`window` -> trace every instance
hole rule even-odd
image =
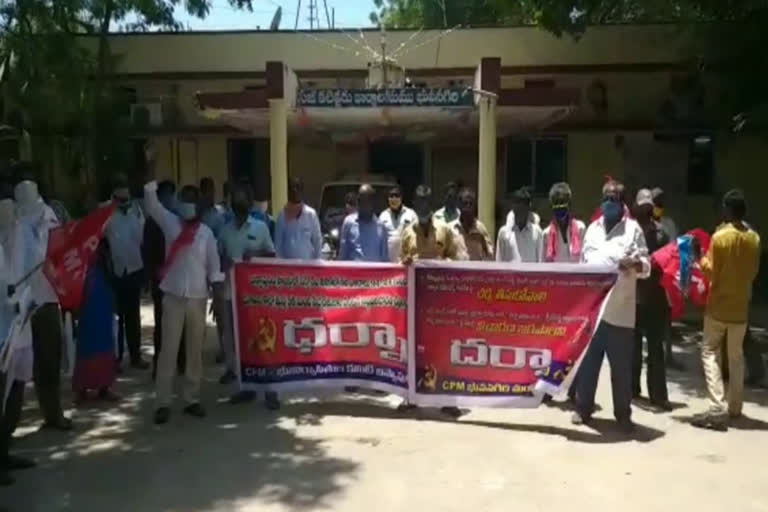
[[[712,137],[706,134],[702,134],[693,137],[689,143],[687,182],[688,193],[694,195],[708,195],[713,193],[714,189],[713,141]]]
[[[563,137],[548,137],[544,138],[530,139],[511,138],[507,140],[506,193],[510,194],[522,187],[527,186],[532,187],[535,194],[544,195],[548,194],[550,188],[555,182],[566,181],[566,172],[567,140]]]

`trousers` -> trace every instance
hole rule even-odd
[[[63,340],[59,304],[49,303],[41,306],[34,314],[31,320],[34,359],[33,376],[35,390],[43,417],[46,422],[57,422],[63,415],[60,394],[60,378]]]
[[[710,413],[721,415],[727,412],[733,415],[741,414],[743,402],[744,374],[743,345],[745,332],[747,327],[747,323],[727,323],[719,321],[708,315],[704,319],[703,338],[701,350],[702,363],[704,370],[709,400]],[[726,402],[721,366],[721,350],[725,342],[728,358],[729,377],[728,386],[728,398]]]
[[[22,410],[24,390],[24,382],[16,380],[8,384],[4,374],[0,378],[0,400],[3,395],[4,397],[5,387],[10,384],[11,387],[5,408],[0,415],[0,471],[1,471],[8,457],[12,436],[20,420]]]
[[[186,348],[186,365],[185,372],[186,382],[183,395],[185,401],[190,404],[199,402],[199,397],[202,368],[202,347],[206,324],[206,299],[187,298],[165,293],[163,299],[162,333],[163,337],[158,363],[158,371],[156,379],[156,399],[159,407],[166,407],[170,404],[176,370],[179,347],[183,332],[185,336]]]
[[[599,325],[578,370],[578,377],[575,382],[576,388],[576,409],[583,416],[588,417],[593,414],[595,395],[603,359],[606,354],[610,365],[610,370],[614,415],[617,420],[628,420],[631,416],[631,371],[634,346],[633,341],[633,329],[611,325],[603,321]]]
[[[225,363],[227,370],[236,373],[236,354],[234,330],[234,321],[232,311],[232,300],[220,300],[219,309],[217,315],[217,325],[220,326],[220,343],[224,356]]]
[[[143,274],[142,270],[116,278],[115,283],[115,292],[117,300],[118,326],[118,359],[122,361],[126,343],[132,363],[140,362],[141,356],[140,352],[141,332],[140,301]]]
[[[668,390],[667,390],[664,340],[669,314],[669,307],[664,297],[660,297],[663,300],[653,300],[636,306],[636,326],[634,332],[634,343],[632,375],[632,386],[633,396],[640,396],[641,392],[640,384],[643,358],[643,337],[646,337],[648,355],[646,380],[649,398],[652,403],[668,402]]]
[[[153,343],[154,347],[153,364],[153,377],[156,377],[158,365],[158,361],[162,346],[162,335],[163,301],[164,292],[160,288],[160,282],[154,278],[151,283],[151,287],[153,306],[153,312],[155,324],[153,332]],[[185,350],[186,346],[183,333],[179,347],[177,361],[177,369],[179,374],[184,374],[186,361]]]

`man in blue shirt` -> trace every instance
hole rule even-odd
[[[300,178],[291,177],[288,184],[288,202],[278,216],[275,232],[275,243],[277,256],[284,259],[315,260],[320,259],[323,240],[318,216],[314,209],[303,202],[303,183]]]
[[[357,204],[358,211],[347,216],[342,226],[340,238],[339,260],[348,261],[389,262],[388,243],[388,236],[384,225],[380,223],[374,214],[374,200],[375,192],[372,186],[368,184],[364,184],[358,189]]]

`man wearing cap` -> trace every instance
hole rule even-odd
[[[666,295],[660,283],[663,271],[656,265],[652,265],[649,279],[637,280],[637,301],[632,374],[633,398],[639,398],[641,394],[640,374],[642,369],[643,353],[643,337],[646,337],[648,354],[646,379],[649,398],[653,407],[661,411],[671,410],[668,398],[663,343],[670,314],[670,310]],[[654,205],[651,191],[647,189],[640,189],[637,194],[633,214],[644,235],[649,255],[664,246],[670,241],[663,227],[654,218]]]

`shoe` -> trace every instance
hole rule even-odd
[[[624,418],[626,419],[617,420],[617,424],[620,432],[624,434],[630,434],[634,432],[635,428],[635,424],[628,418]]]
[[[194,403],[187,406],[183,409],[183,413],[197,418],[203,418],[207,416],[206,411],[200,403]]]
[[[670,412],[674,409],[672,405],[667,399],[663,401],[651,401],[651,405],[654,410],[658,412]]]
[[[275,411],[280,410],[280,402],[277,393],[273,392],[266,392],[265,395],[265,406],[268,410]]]
[[[139,370],[146,370],[150,368],[150,364],[149,363],[145,361],[140,359],[131,363],[131,368]]]
[[[740,412],[729,412],[728,415],[730,420],[738,420],[743,418],[743,414]]]
[[[6,469],[11,471],[24,470],[34,468],[37,464],[33,460],[13,455],[9,455],[6,460]]]
[[[221,385],[225,385],[229,384],[235,380],[236,380],[236,376],[233,372],[228,370],[220,377],[219,382]]]
[[[256,392],[244,390],[235,393],[229,398],[229,403],[233,405],[237,405],[254,401],[256,397]]]
[[[447,415],[455,419],[457,419],[461,417],[464,413],[457,407],[442,407],[441,410],[442,413]]]
[[[586,425],[591,421],[591,417],[582,414],[578,412],[574,412],[571,417],[571,423],[574,425]]]
[[[357,386],[345,386],[344,389],[345,392],[350,393],[358,393],[360,390],[361,389]]]
[[[99,391],[98,396],[99,399],[104,401],[113,403],[121,401],[121,397],[112,391],[108,389],[103,389]]]
[[[50,421],[45,421],[42,427],[44,429],[49,429],[63,431],[70,431],[74,428],[71,419],[62,416],[56,420]]]
[[[397,406],[397,411],[400,412],[404,412],[411,411],[415,410],[419,408],[417,405],[406,402],[408,401],[403,401],[402,403]]]
[[[4,470],[0,470],[0,486],[10,486],[14,484],[15,483],[15,479],[8,472]]]
[[[694,417],[691,421],[691,423],[694,427],[722,432],[726,432],[728,429],[727,421],[723,416],[717,415],[713,415],[709,413],[705,413]]]
[[[170,416],[170,409],[167,407],[161,407],[156,410],[154,416],[154,423],[157,425],[162,425],[168,423]]]

